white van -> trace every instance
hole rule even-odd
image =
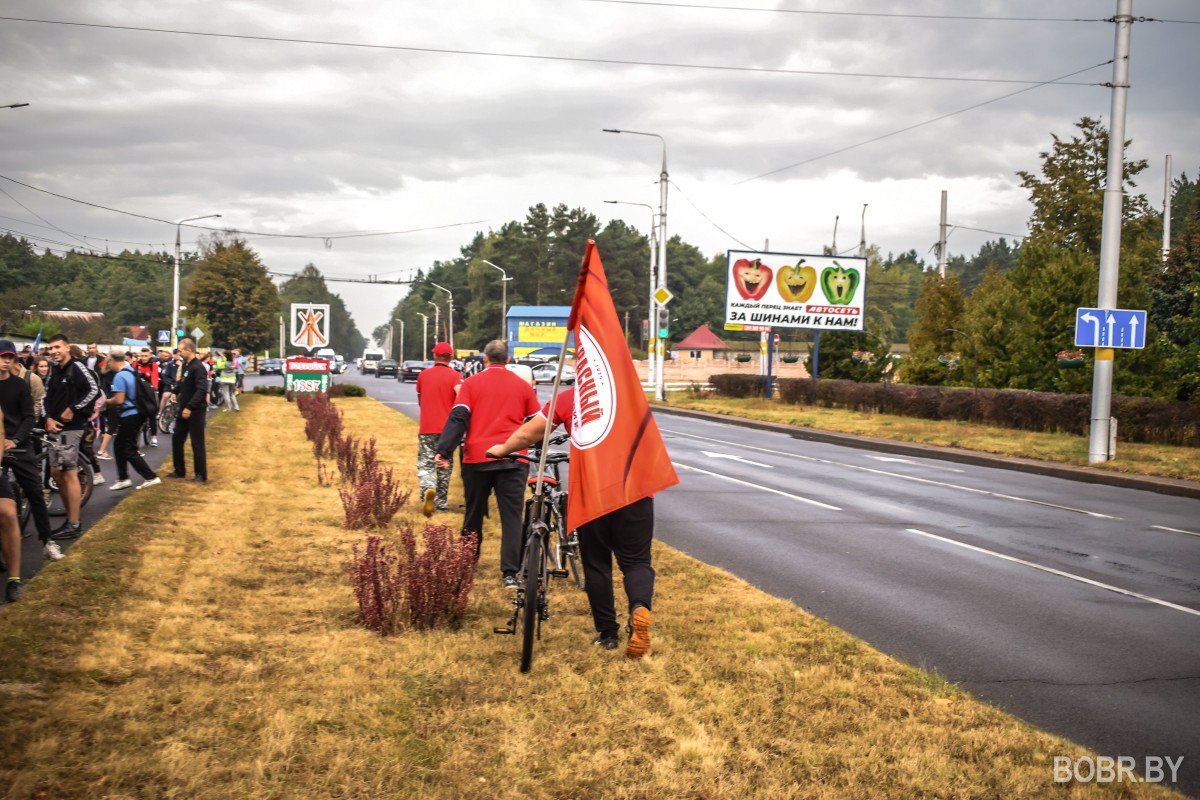
[[[365,373],[373,373],[378,362],[384,358],[384,353],[382,349],[368,348],[364,350],[360,364],[360,372]]]

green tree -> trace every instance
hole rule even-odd
[[[915,320],[909,331],[910,354],[902,361],[899,378],[907,384],[940,385],[957,382],[957,376],[946,366],[938,362],[938,357],[949,353],[958,352],[962,349],[959,336],[948,329],[955,328],[961,329],[964,310],[964,299],[956,276],[948,275],[944,278],[931,271],[925,274],[916,303]]]
[[[980,386],[995,388],[1028,388],[1028,366],[1023,361],[1030,349],[1030,311],[1022,296],[1005,274],[993,266],[986,271],[978,288],[966,301],[962,328],[969,341],[959,337],[958,348],[962,354],[961,369],[958,378],[965,381],[977,373]]]
[[[820,336],[818,356],[819,379],[847,379],[865,383],[881,382],[888,373],[891,361],[887,344],[882,338],[869,332],[835,331],[824,331]],[[812,350],[804,361],[809,374],[813,374]]]
[[[1165,375],[1168,395],[1182,401],[1200,402],[1200,204],[1193,204],[1191,217],[1182,221],[1181,229],[1172,233],[1172,248],[1165,268],[1157,275],[1152,288],[1151,318],[1159,331],[1160,343],[1167,352]]]
[[[194,312],[203,314],[211,324],[209,345],[219,347],[239,347],[252,351],[268,346],[276,330],[279,299],[276,289],[258,255],[240,239],[216,240],[207,245],[185,295],[189,315]]]

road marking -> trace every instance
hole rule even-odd
[[[873,459],[885,462],[892,462],[910,464],[932,469],[938,469],[962,474],[965,470],[960,469],[931,464],[922,464],[918,462],[903,458],[883,456],[871,456]]]
[[[717,459],[726,459],[770,469],[775,468],[771,465],[757,462],[732,455],[707,451],[702,451],[706,456]]]
[[[396,405],[411,406],[418,405],[418,403],[414,401],[381,401],[385,404],[392,405]]]
[[[1200,611],[1184,606],[1100,582],[1078,575],[1053,568],[945,537],[909,527],[906,531],[1012,562],[1045,572],[1063,577],[1120,594],[1188,613],[1200,617]]]
[[[735,478],[677,462],[671,461],[675,466],[701,473],[706,475],[786,497],[823,508],[841,512],[841,508],[790,493]]]
[[[759,451],[817,463],[831,465],[928,484],[1027,503],[1036,504],[1083,514],[1097,518],[1120,520],[1120,517],[1052,503],[1048,502],[998,493],[976,488],[867,467],[765,448],[677,431],[662,429],[665,433]]]
[[[1185,534],[1200,537],[1200,533],[1165,526],[1155,525],[1151,525],[1151,527],[1160,530]]]

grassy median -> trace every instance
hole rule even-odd
[[[797,405],[758,398],[697,397],[674,393],[670,399],[669,406],[817,429],[899,441],[967,449],[1014,457],[1052,461],[1128,473],[1200,481],[1200,448],[1118,442],[1116,459],[1100,465],[1088,465],[1088,438],[1064,433],[1043,433],[951,420],[940,421],[892,415]]]
[[[209,486],[173,485],[131,496],[29,586],[25,602],[5,608],[0,619],[0,781],[10,798],[666,798],[1167,797],[1171,793],[1153,786],[1059,786],[1052,783],[1052,758],[1086,751],[1003,714],[930,675],[892,659],[790,604],[667,547],[659,545],[654,651],[640,663],[593,648],[585,597],[565,584],[556,585],[531,675],[517,673],[517,641],[490,633],[507,615],[508,602],[498,582],[496,519],[489,519],[478,581],[463,628],[381,638],[358,627],[344,565],[357,534],[344,531],[336,487],[321,487],[297,409],[280,398],[247,398],[240,415],[223,415],[211,433]],[[340,399],[348,431],[378,436],[381,457],[409,476],[415,460],[415,424],[375,400]],[[450,505],[462,508],[457,477]]]

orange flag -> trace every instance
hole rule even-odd
[[[567,327],[574,335],[576,362],[575,404],[572,412],[568,525],[572,529],[679,483],[678,479],[651,411],[627,345],[594,241],[588,241]]]

